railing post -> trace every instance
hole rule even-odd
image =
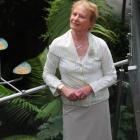
[[[117,89],[118,92],[117,97],[116,110],[115,115],[115,119],[113,120],[115,120],[113,124],[113,140],[117,140],[119,126],[120,116],[120,109],[121,103],[122,99],[121,101],[122,95],[122,82],[124,78],[124,69],[122,68],[120,69],[119,70],[118,83],[117,82],[118,87],[117,85],[118,91]]]

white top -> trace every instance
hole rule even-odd
[[[62,96],[63,103],[71,105],[86,106],[87,106],[101,102],[109,98],[109,96],[108,87],[109,87],[116,82],[116,72],[110,51],[105,41],[98,37],[97,37],[90,33],[88,35],[89,42],[89,46],[85,56],[81,59],[79,57],[75,47],[74,44],[71,33],[71,30],[70,30],[66,32],[66,33],[59,37],[54,40],[49,47],[49,51],[47,55],[47,59],[44,68],[43,74],[43,78],[45,82],[50,88],[54,96],[58,95],[56,88],[62,83],[71,87],[76,88],[89,84],[92,88],[94,92],[94,93],[90,94],[86,99],[82,100],[74,101],[70,101],[66,98]],[[56,70],[58,67],[61,75],[61,79],[59,79],[55,76]]]

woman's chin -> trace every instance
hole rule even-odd
[[[78,32],[82,30],[80,29],[79,28],[74,26],[75,27],[71,26],[70,28],[74,31],[77,31]]]

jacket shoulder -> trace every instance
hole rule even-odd
[[[49,47],[49,50],[52,52],[56,52],[56,51],[64,46],[66,46],[64,45],[68,42],[69,38],[69,31],[68,31],[62,35],[58,37],[53,40]]]

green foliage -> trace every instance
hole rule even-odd
[[[118,135],[118,140],[130,140],[134,139],[135,130],[134,127],[135,129],[134,114],[131,106],[122,105],[121,107],[120,122],[119,130]]]
[[[39,113],[41,110],[40,111],[40,106],[44,105],[44,103],[46,103],[45,97],[46,99],[47,97],[48,96],[44,96],[46,92],[45,91],[41,91],[34,95],[26,95],[25,97],[13,99],[12,101],[7,103],[1,110],[4,110],[5,113],[3,114],[9,114],[7,115],[6,115],[5,119],[11,120],[23,125],[24,124],[33,124],[34,122],[35,114]],[[23,85],[29,88],[35,87],[44,83],[42,79],[42,66],[40,61],[38,57],[35,58],[30,60],[29,59],[29,64],[30,63],[32,67],[32,71],[31,74],[25,77],[24,81],[20,81],[22,85]],[[8,94],[9,96],[12,92],[13,91],[9,92],[9,90],[3,87],[1,89],[0,87],[1,92],[6,95]],[[42,102],[41,100],[42,98]],[[28,123],[25,123],[26,122]]]
[[[93,2],[96,4],[97,4],[99,11],[99,18],[101,18],[107,15],[110,15],[112,10],[110,6],[108,4],[106,0],[90,0]]]
[[[6,118],[5,119],[7,118],[7,120],[11,120],[21,125],[25,125],[24,124],[28,125],[28,123],[30,123],[31,125],[31,122],[29,122],[27,122],[32,120],[32,124],[35,122],[33,122],[34,114],[35,114],[39,112],[39,108],[35,105],[31,104],[28,100],[27,102],[26,99],[18,98],[16,99],[15,99],[10,102],[8,103],[10,104],[5,105],[2,110],[4,109],[4,113],[3,111],[4,114],[8,114]]]
[[[38,119],[45,120],[46,118],[53,117],[59,114],[60,114],[61,110],[60,112],[61,106],[61,102],[58,98],[56,99],[55,99],[47,105],[42,106],[40,112],[37,114],[36,119]]]
[[[48,40],[48,44],[50,44],[53,39],[61,35],[69,29],[69,20],[71,9],[71,5],[72,5],[74,1],[72,0],[55,0],[51,2],[51,8],[45,8],[45,10],[50,14],[46,15],[48,16],[48,18],[44,17],[48,29],[46,33],[43,36],[44,40]],[[112,43],[114,43],[116,38],[115,33],[109,29],[104,29],[108,27],[102,26],[101,25],[105,23],[102,22],[104,18],[104,22],[106,21],[107,24],[107,19],[102,17],[109,15],[110,15],[111,8],[110,8],[104,0],[91,0],[94,2],[98,5],[100,13],[100,16],[97,22],[100,21],[100,25],[98,23],[95,27],[95,31],[98,35],[99,36],[105,36],[105,39],[107,39],[114,42]]]
[[[43,37],[48,40],[48,44],[50,44],[50,43],[53,39],[57,37],[68,30],[69,28],[69,20],[70,12],[71,8],[70,10],[70,5],[72,4],[72,0],[56,0],[51,2],[51,7],[50,9],[46,8],[45,10],[49,12],[47,19],[46,17],[44,18],[46,21],[47,26],[48,30],[44,35]]]
[[[38,107],[32,104],[28,101],[25,99],[19,98],[17,98],[15,99],[10,102],[11,106],[20,107],[21,109],[25,109],[29,111],[35,112],[39,112],[39,111]]]
[[[29,60],[28,61],[32,68],[32,70],[31,74],[27,76],[26,80],[28,81],[27,85],[31,88],[32,87],[34,87],[44,83],[42,77],[43,68],[42,63],[39,57],[34,57],[36,58],[33,58]]]
[[[44,67],[47,57],[48,50],[47,46],[44,51],[38,56],[42,65],[42,67]]]
[[[38,138],[41,140],[54,140],[52,139],[62,140],[62,117],[60,116],[56,116],[58,117],[50,118],[47,123],[45,123],[39,127],[40,132],[37,134]]]
[[[7,138],[3,138],[0,140],[38,140],[35,136],[31,136],[23,135],[13,135],[15,136],[5,137]]]
[[[38,91],[36,94],[32,94],[17,98],[5,103],[4,104],[0,109],[0,114],[3,114],[0,116],[0,120],[1,120],[8,123],[8,125],[13,125],[13,123],[16,127],[20,127],[20,129],[24,128],[24,132],[27,131],[26,133],[30,133],[30,131],[29,129],[31,128],[37,131],[37,127],[41,124],[43,120],[47,120],[48,118],[56,115],[60,113],[59,112],[61,107],[59,100],[57,99],[54,100],[54,98],[48,88],[41,91]],[[38,86],[44,83],[42,79],[43,63],[42,61],[44,60],[45,62],[45,59],[39,59],[44,57],[41,55],[28,61],[30,64],[32,68],[32,73],[23,78],[25,79],[22,81],[20,81],[20,84],[27,88],[30,88]],[[3,86],[0,86],[0,93],[1,97],[4,96],[10,95],[14,92],[8,89]],[[46,56],[47,55],[45,51],[44,56]]]
[[[5,86],[0,85],[0,97],[7,96],[5,95],[9,95],[14,91],[8,90],[10,89],[3,87]]]
[[[129,31],[129,27],[128,23],[124,24],[122,24],[122,22],[120,18],[115,16],[116,15],[111,14],[113,15],[110,15],[104,18],[106,18],[106,22],[105,20],[102,20],[103,24],[101,25],[103,25],[114,32],[116,34],[117,38],[115,44],[112,44],[108,39],[107,41],[108,45],[111,49],[112,54],[115,61],[120,61],[124,59],[126,59],[127,54],[129,51],[129,46],[128,48],[129,41],[127,35],[127,34]]]
[[[117,35],[112,31],[107,29],[101,25],[97,24],[96,23],[94,28],[92,28],[91,32],[92,32],[98,36],[102,36],[105,40],[109,40],[110,42],[115,43],[117,39]]]
[[[0,118],[4,121],[11,120],[12,124],[14,122],[20,125],[25,123],[27,125],[28,120],[33,117],[33,114],[39,112],[39,108],[35,105],[31,104],[30,102],[25,99],[21,98],[15,98],[17,99],[13,99],[13,100],[6,103],[0,108],[1,117]],[[0,94],[3,96],[7,96],[12,94],[13,92],[10,90],[2,86],[0,86]],[[32,111],[32,115],[31,113]]]

